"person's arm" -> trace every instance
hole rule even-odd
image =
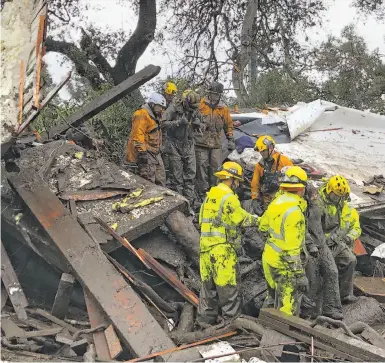
[[[251,183],[251,198],[254,199],[258,199],[260,194],[260,188],[261,188],[260,184],[261,172],[260,174],[261,168],[261,167],[259,163],[257,163],[255,167]]]
[[[237,196],[235,195],[228,198],[223,207],[223,211],[225,211],[228,218],[232,226],[247,227],[251,227],[255,226],[255,227],[259,225],[259,217],[255,215],[249,213],[244,209],[243,209]]]
[[[228,107],[224,107],[223,110],[224,125],[224,129],[227,139],[230,140],[228,139],[234,140],[233,133],[233,123]]]
[[[134,147],[137,152],[146,152],[147,148],[145,142],[146,127],[147,121],[146,117],[142,114],[134,114],[132,122],[131,139],[132,137]]]
[[[299,208],[289,214],[284,222],[283,226],[285,243],[290,254],[286,257],[285,261],[289,263],[290,268],[292,272],[299,275],[303,275],[304,271],[301,260],[300,256],[303,244],[305,239],[306,229],[306,225],[305,218],[303,214]]]
[[[358,211],[354,208],[350,208],[345,201],[341,214],[341,228],[345,229],[346,233],[344,238],[347,244],[351,247],[353,246],[355,240],[359,238],[362,232],[360,225],[359,216]]]

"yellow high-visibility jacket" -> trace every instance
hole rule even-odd
[[[263,257],[270,266],[279,269],[288,269],[288,273],[303,273],[303,270],[300,257],[304,244],[306,231],[306,222],[304,214],[307,207],[307,202],[302,198],[294,193],[282,192],[277,194],[276,198],[271,202],[266,211],[261,217],[259,228],[262,232],[267,232],[269,236],[264,247]]]
[[[207,195],[205,200],[200,209],[199,222],[201,230],[200,245],[200,251],[205,252],[217,245],[227,243],[232,245],[235,249],[239,248],[241,236],[237,229],[240,227],[257,226],[259,218],[258,216],[250,214],[242,208],[237,195],[226,184],[220,183],[218,185],[211,188]]]
[[[337,228],[346,234],[351,244],[361,235],[361,230],[358,213],[356,209],[349,206],[346,200],[337,206],[331,203],[326,196],[326,186],[324,186],[319,189],[319,196],[317,202],[321,210],[322,216],[321,216],[323,231],[326,237]]]

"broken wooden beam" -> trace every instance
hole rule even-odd
[[[4,284],[6,290],[11,301],[18,318],[21,320],[27,320],[27,314],[25,309],[28,305],[28,301],[25,296],[13,267],[6,251],[1,240],[0,239],[1,249],[1,278]]]
[[[91,326],[92,329],[99,325],[106,323],[106,319],[104,315],[100,310],[93,298],[90,294],[84,291],[84,295],[88,314]],[[93,332],[93,338],[97,355],[101,361],[110,361],[111,357],[105,334],[105,332]]]
[[[112,360],[115,360],[120,354],[123,350],[118,337],[113,327],[113,325],[110,325],[104,332],[106,339],[110,355]]]
[[[40,113],[48,104],[52,99],[68,81],[70,79],[71,75],[71,70],[57,86],[56,86],[49,92],[45,98],[40,104],[38,109],[32,112],[26,121],[17,127],[16,132],[17,136],[21,134],[33,120],[35,120]]]
[[[94,217],[95,220],[112,236],[118,241],[126,248],[132,253],[148,268],[150,268],[145,261],[138,252],[136,248],[125,238],[121,236],[117,233],[105,222],[100,218],[98,217]]]
[[[22,333],[16,333],[12,335],[9,337],[10,339],[17,338],[27,338],[41,337],[46,336],[55,335],[61,332],[64,329],[61,327],[57,327],[55,328],[51,328],[42,330],[30,331],[26,331],[22,330]]]
[[[196,307],[198,306],[199,298],[178,279],[174,275],[169,273],[166,269],[143,249],[139,249],[138,252],[143,259],[145,260],[147,265],[165,281],[178,292],[189,302]]]
[[[73,290],[75,279],[72,275],[67,273],[63,273],[60,280],[58,288],[53,305],[51,313],[54,316],[60,319],[64,319],[67,315],[70,301]]]
[[[36,314],[41,316],[62,327],[66,329],[70,332],[74,334],[78,331],[78,329],[58,318],[54,316],[48,312],[39,308],[35,309],[28,309],[28,312],[32,314]]]
[[[309,345],[311,342],[311,337],[314,337],[314,346],[331,352],[343,358],[353,361],[383,361],[385,358],[385,350],[374,346],[355,338],[353,338],[336,330],[329,329],[322,326],[311,327],[312,323],[295,316],[288,315],[275,309],[270,308],[261,310],[259,318],[263,324],[268,326],[284,334],[303,341]]]
[[[150,347],[161,350],[175,347],[175,345],[156,321],[138,295],[117,271],[83,229],[78,222],[66,213],[58,198],[50,191],[48,187],[38,176],[34,176],[28,185],[18,176],[8,178],[15,189],[50,238],[52,245],[58,249],[70,267],[72,272],[78,281],[89,291],[112,322],[123,342],[129,348],[133,355],[139,356],[148,354]],[[171,356],[169,360],[188,359],[182,356]],[[49,206],[45,202],[48,195],[52,202]]]
[[[44,140],[52,138],[56,135],[63,134],[72,126],[77,127],[83,122],[91,118],[113,104],[139,87],[157,75],[160,71],[160,67],[152,65],[148,65],[140,71],[136,73],[118,85],[107,91],[84,106],[80,109],[76,111],[66,120],[65,124],[61,124],[49,130],[47,134],[41,137]]]

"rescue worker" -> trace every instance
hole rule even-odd
[[[162,143],[162,135],[160,125],[162,114],[166,108],[166,100],[160,93],[152,93],[149,97],[147,103],[143,105],[134,113],[132,121],[132,126],[126,149],[127,155],[127,160],[137,164],[138,172],[140,176],[154,183],[165,186],[166,180],[164,165],[160,154],[160,150]]]
[[[252,181],[251,179],[251,199],[253,200],[252,205],[256,214],[260,214],[265,210],[274,197],[279,188],[278,178],[281,170],[286,166],[293,166],[293,164],[288,157],[275,150],[275,141],[270,135],[260,136],[255,144],[254,150],[259,152],[263,158],[255,165]]]
[[[268,288],[268,293],[264,306],[273,307],[290,315],[298,315],[303,293],[308,289],[308,282],[301,259],[306,231],[305,212],[308,205],[304,197],[307,180],[307,174],[303,169],[297,166],[293,166],[286,169],[280,181],[280,191],[260,219],[259,229],[263,232],[267,232],[268,236],[262,256],[263,269]]]
[[[356,262],[356,258],[353,252],[353,247],[355,240],[362,234],[357,211],[349,207],[347,200],[349,198],[350,188],[347,180],[342,176],[338,175],[334,175],[319,189],[317,202],[321,212],[321,220],[323,233],[326,239],[326,242],[332,253],[338,269],[340,294],[342,303],[349,303],[353,302],[357,299],[353,294],[353,279]]]
[[[309,315],[314,316],[322,315],[337,320],[342,320],[343,316],[339,288],[338,269],[331,251],[326,244],[326,238],[323,232],[321,217],[321,211],[317,203],[318,193],[317,189],[308,184],[307,189],[307,201],[308,205],[306,213],[307,231],[306,242],[311,239],[319,252],[315,255],[309,250],[311,256],[306,267],[306,272],[309,282],[309,290],[306,296],[314,303],[316,310],[311,311]]]
[[[221,143],[222,133],[223,129],[228,141],[228,149],[231,151],[235,149],[235,142],[233,136],[233,126],[231,117],[228,108],[221,100],[224,89],[224,85],[214,80],[209,86],[207,92],[207,96],[201,99],[200,106],[200,112],[203,120],[199,126],[194,128],[195,149],[197,165],[197,189],[199,196],[203,199],[210,187],[216,185],[216,179],[213,174],[219,169],[222,161]]]
[[[196,161],[194,146],[194,142],[192,125],[199,121],[199,95],[192,90],[186,90],[180,99],[175,102],[166,110],[162,127],[167,132],[168,142],[168,154],[170,165],[170,176],[171,188],[180,194],[185,196],[189,203],[192,209],[194,205],[195,193]],[[195,120],[197,117],[198,121]]]
[[[162,143],[161,152],[162,158],[166,172],[167,181],[169,178],[170,163],[169,160],[169,141],[167,135],[167,131],[163,128],[162,139]],[[176,84],[172,82],[166,82],[163,86],[163,95],[165,99],[167,104],[167,108],[173,108],[175,98],[178,90]],[[167,115],[166,111],[163,115],[162,120],[165,121]]]
[[[200,265],[201,287],[197,321],[202,327],[213,324],[218,320],[219,307],[225,321],[230,320],[239,316],[242,308],[242,298],[240,290],[240,274],[237,253],[241,248],[241,240],[240,227],[258,226],[258,217],[247,212],[242,207],[235,191],[243,179],[243,169],[238,163],[228,161],[224,163],[220,171],[216,172],[215,176],[220,179],[220,183],[210,189],[200,210],[199,221],[201,231],[200,242]]]

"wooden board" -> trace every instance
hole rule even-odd
[[[149,65],[144,68],[118,85],[107,91],[87,104],[79,110],[75,111],[66,121],[67,122],[49,130],[48,134],[42,135],[43,140],[51,138],[56,135],[66,132],[70,127],[69,125],[78,126],[83,122],[91,118],[99,113],[133,91],[157,75],[160,71],[160,67],[152,65]]]
[[[385,360],[385,350],[371,345],[362,341],[355,339],[344,334],[339,331],[326,328],[318,325],[314,328],[310,327],[311,322],[292,316],[285,314],[275,309],[261,309],[262,314],[278,321],[289,325],[291,329],[298,329],[302,334],[306,334],[312,336],[323,343],[353,356],[358,360],[371,361]],[[287,331],[283,333],[290,335]]]
[[[28,301],[25,296],[18,279],[17,276],[2,242],[0,240],[1,248],[1,278],[17,315],[20,320],[27,320],[27,315],[25,309],[28,305]]]
[[[354,286],[366,295],[374,298],[378,300],[379,302],[384,303],[385,301],[385,279],[380,277],[374,277],[354,276]]]
[[[104,314],[99,308],[91,295],[84,290],[84,295],[91,328],[94,328],[102,324],[106,324],[106,319]],[[104,332],[97,332],[93,334],[93,338],[98,359],[102,361],[110,361],[111,357],[106,337]]]
[[[173,348],[176,346],[153,317],[139,297],[112,265],[79,224],[70,216],[66,215],[59,200],[37,175],[26,188],[24,182],[15,177],[9,179],[12,185],[45,230],[54,244],[68,262],[74,275],[81,284],[87,288],[114,325],[123,341],[133,354],[139,356],[148,354],[150,350],[160,350]],[[49,206],[44,201],[48,197],[56,201]],[[172,360],[187,359],[182,354],[179,358],[173,356]]]

